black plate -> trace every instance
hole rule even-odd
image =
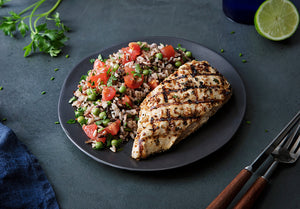
[[[68,102],[73,95],[73,91],[77,89],[78,83],[82,75],[86,74],[88,70],[90,70],[92,66],[89,60],[96,57],[101,53],[104,58],[107,58],[109,54],[116,52],[121,48],[126,47],[130,41],[116,45],[100,51],[82,60],[70,73],[67,77],[62,87],[58,107],[59,120],[62,127],[69,139],[83,152],[97,161],[117,168],[140,171],[153,171],[171,169],[186,165],[201,159],[214,152],[230,140],[238,128],[243,118],[246,106],[246,95],[244,85],[240,77],[231,64],[222,57],[213,51],[196,43],[183,39],[171,37],[149,37],[131,41],[145,41],[149,43],[161,43],[175,45],[179,44],[191,51],[194,57],[198,60],[207,60],[211,65],[219,70],[229,81],[232,85],[233,89],[233,95],[227,104],[223,107],[202,127],[196,132],[181,142],[170,150],[164,153],[156,155],[145,160],[137,161],[131,158],[131,152],[133,141],[127,143],[122,151],[115,153],[108,150],[100,151],[93,150],[90,145],[84,143],[87,139],[79,124],[66,124],[69,119],[74,118],[74,109]]]

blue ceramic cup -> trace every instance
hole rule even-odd
[[[264,1],[265,0],[223,0],[223,10],[226,16],[230,18],[232,20],[239,23],[248,24],[254,24],[254,16],[256,11],[259,7]]]

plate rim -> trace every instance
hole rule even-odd
[[[209,156],[214,153],[221,148],[231,140],[239,128],[242,122],[245,115],[247,103],[247,98],[245,85],[243,80],[240,74],[226,58],[220,55],[215,51],[205,46],[194,41],[189,40],[184,38],[181,38],[173,36],[146,36],[142,37],[132,38],[126,41],[121,41],[116,44],[107,47],[101,48],[101,49],[86,56],[79,61],[66,76],[61,87],[58,103],[58,116],[60,124],[64,132],[72,143],[84,153],[96,161],[109,166],[120,169],[124,170],[135,171],[141,171],[145,172],[170,170],[188,165],[198,161]],[[143,40],[150,40],[153,39],[171,39],[180,41],[181,40],[188,42],[203,48],[220,57],[232,68],[239,80],[241,84],[242,99],[243,107],[241,113],[241,117],[240,117],[234,130],[231,130],[230,136],[227,137],[222,144],[208,154],[200,158],[195,160],[182,163],[171,166],[165,166],[157,168],[148,168],[130,167],[114,164],[98,158],[92,154],[87,151],[73,140],[69,133],[69,132],[63,124],[64,124],[61,117],[62,93],[63,94],[65,87],[69,78],[74,72],[75,69],[81,64],[87,60],[88,58],[107,50],[114,48],[121,45],[125,45],[132,41]]]

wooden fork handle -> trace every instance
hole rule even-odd
[[[224,209],[228,207],[228,206],[241,189],[249,179],[253,173],[246,169],[243,169],[227,186],[210,204],[206,209]]]
[[[250,209],[258,198],[260,194],[261,194],[268,182],[264,177],[259,177],[255,182],[244,195],[236,205],[234,208],[235,209]]]

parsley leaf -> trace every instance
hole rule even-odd
[[[26,8],[18,14],[13,11],[9,12],[10,16],[6,16],[2,17],[2,21],[0,23],[0,30],[2,30],[4,34],[13,37],[17,30],[24,38],[28,31],[30,34],[31,41],[28,45],[23,48],[24,52],[24,57],[27,57],[30,53],[34,52],[38,49],[42,52],[47,53],[52,57],[56,56],[60,53],[62,48],[64,47],[64,44],[68,39],[63,32],[70,30],[62,23],[60,19],[59,13],[57,11],[51,18],[47,17],[60,5],[61,0],[57,0],[56,4],[48,11],[40,14],[36,14],[36,10],[46,1],[44,0],[40,0]],[[46,23],[38,25],[37,23],[42,17],[49,21],[53,21],[56,23],[57,29],[49,29]],[[0,0],[0,6],[9,1]],[[29,17],[29,26],[23,21]],[[30,15],[24,16],[23,14],[30,11],[31,10]]]

